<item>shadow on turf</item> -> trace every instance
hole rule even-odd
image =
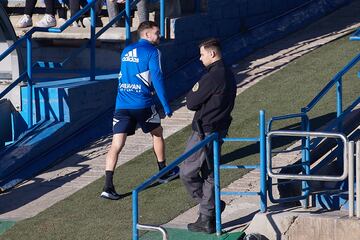
[[[163,184],[167,184],[165,183],[160,183],[156,181],[156,182],[153,183],[144,189],[147,189],[145,190],[150,189],[156,187]],[[119,199],[123,199],[124,198],[132,195],[132,192],[126,192],[128,193],[121,194],[121,198]],[[177,177],[173,179],[169,182],[167,183],[169,183],[175,180],[179,179],[179,177]]]
[[[85,160],[86,162],[87,158],[79,158],[79,162],[73,163],[72,166],[77,169],[62,176],[60,176],[50,179],[45,179],[40,177],[36,177],[30,180],[29,182],[7,191],[1,194],[0,201],[0,215],[17,209],[21,207],[62,186],[76,179],[90,170],[89,165],[80,163]],[[54,168],[47,172],[55,171],[64,167],[60,164]]]

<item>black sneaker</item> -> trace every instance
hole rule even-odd
[[[115,200],[119,200],[121,197],[115,190],[114,188],[107,188],[109,189],[104,189],[100,196],[101,197],[106,199]]]
[[[179,176],[180,168],[177,166],[175,167],[167,173],[158,179],[158,182],[161,183],[167,183],[172,180],[178,177]]]

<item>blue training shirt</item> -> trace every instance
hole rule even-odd
[[[119,75],[119,80],[118,91],[116,101],[116,109],[136,109],[147,108],[154,104],[153,95],[156,93],[164,109],[165,115],[171,115],[171,110],[167,101],[164,85],[164,80],[161,68],[160,51],[155,46],[145,39],[140,39],[139,41],[126,47],[121,54],[121,67]]]

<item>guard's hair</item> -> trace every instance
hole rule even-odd
[[[219,40],[215,39],[216,38],[213,38],[206,40],[202,42],[199,44],[199,48],[204,47],[204,49],[208,50],[210,49],[214,51],[219,54],[221,53],[221,46]]]

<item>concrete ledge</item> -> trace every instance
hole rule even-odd
[[[257,213],[246,232],[247,234],[252,233],[257,233],[261,234],[269,239],[287,239],[306,240],[312,239],[321,240],[319,239],[334,240],[346,239],[349,240],[356,240],[360,239],[360,222],[357,218],[348,218],[348,212],[342,211],[324,212],[317,209],[308,209],[296,208],[288,209],[274,208],[271,212],[265,213]]]

